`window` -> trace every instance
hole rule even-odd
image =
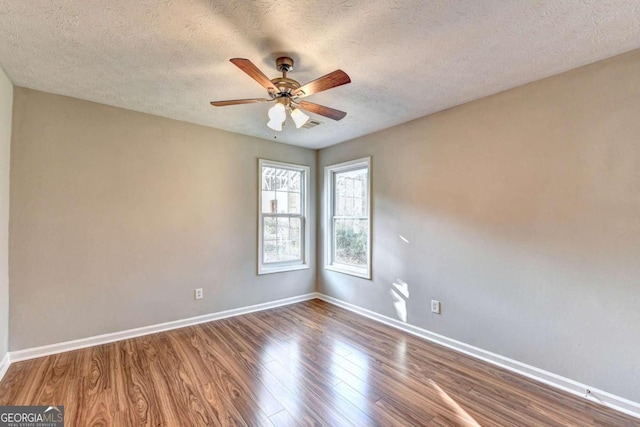
[[[325,167],[325,178],[327,193],[327,208],[325,246],[326,250],[325,259],[325,268],[331,270],[366,278],[371,279],[370,186],[370,157]]]
[[[309,253],[308,240],[308,228],[306,223],[308,207],[308,183],[309,167],[264,160],[260,159],[259,164],[260,187],[259,192],[259,225],[258,274],[263,274],[308,268],[308,257]]]

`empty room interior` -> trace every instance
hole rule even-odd
[[[0,426],[640,426],[640,0],[439,1],[343,0],[272,1],[212,0],[2,0],[0,10]]]

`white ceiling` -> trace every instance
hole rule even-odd
[[[236,56],[250,59],[271,78],[278,76],[273,60],[284,53],[293,57],[297,65],[289,76],[303,84],[340,67],[350,75],[352,83],[306,98],[349,113],[340,123],[320,117],[323,124],[315,128],[296,130],[291,122],[278,136],[279,141],[312,148],[324,147],[414,119],[459,104],[640,47],[640,0],[431,0],[260,0],[256,1],[238,0],[1,0],[0,5],[0,63],[14,84],[163,116],[272,140],[274,133],[266,127],[268,103],[213,108],[207,103],[212,100],[264,97],[267,92],[227,60]]]

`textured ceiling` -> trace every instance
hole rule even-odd
[[[357,0],[248,1],[244,0],[0,0],[0,63],[14,84],[163,116],[272,140],[274,133],[266,127],[268,103],[213,108],[207,103],[212,100],[264,97],[267,92],[227,60],[236,56],[250,59],[271,78],[279,75],[272,60],[284,53],[293,57],[297,64],[290,76],[303,84],[340,67],[350,75],[352,83],[306,98],[349,113],[340,123],[320,117],[321,127],[296,130],[290,122],[277,139],[283,142],[314,148],[328,146],[538,79],[640,47],[640,0],[483,0]]]

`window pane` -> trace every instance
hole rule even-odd
[[[287,191],[289,187],[289,171],[285,169],[277,169],[276,167],[275,172],[275,178],[276,190],[282,190]]]
[[[277,255],[277,245],[275,241],[264,241],[263,244],[264,251],[263,254],[263,262],[268,263],[277,261],[278,256]]]
[[[287,213],[296,214],[300,214],[301,212],[300,201],[300,193],[289,192],[288,195],[288,202],[289,212]]]
[[[284,256],[286,260],[301,260],[301,251],[300,240],[291,239],[287,242],[285,251]]]
[[[277,217],[264,217],[263,263],[270,263],[292,261],[302,260],[301,231],[301,218]]]
[[[274,188],[274,176],[275,172],[274,168],[268,167],[263,167],[262,170],[262,187],[261,185],[262,190],[273,190]]]
[[[262,204],[261,208],[263,213],[277,213],[277,204],[274,191],[270,191],[262,190]]]
[[[278,239],[285,240],[289,240],[289,228],[290,230],[289,222],[290,218],[284,217],[279,217],[281,218],[277,218],[277,227]]]
[[[289,171],[289,191],[296,192],[300,193],[301,183],[301,177],[302,173],[299,171]]]
[[[277,238],[276,218],[272,217],[265,217],[264,219],[263,234],[264,232],[263,240],[267,241],[268,240],[276,240]]]
[[[335,219],[334,225],[335,227],[335,262],[354,266],[367,268],[368,263],[367,257],[368,249],[368,219]]]
[[[291,218],[290,221],[290,229],[289,231],[291,240],[300,240],[301,232],[300,225],[301,227],[301,222],[299,218]]]
[[[278,213],[301,214],[301,198],[302,172],[272,167],[262,167],[262,202],[261,209],[262,213]]]
[[[263,259],[267,262],[272,261],[277,258],[277,223],[276,218],[270,217],[265,217],[263,225]]]
[[[278,191],[276,191],[277,211],[277,213],[289,213],[288,200],[288,192]]]
[[[368,169],[364,168],[345,172],[341,172],[335,173],[334,180],[335,178],[335,216],[367,216],[367,189]]]

